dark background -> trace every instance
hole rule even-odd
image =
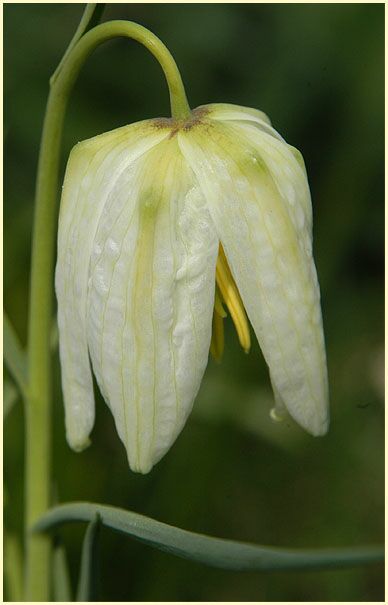
[[[296,5],[193,4],[109,4],[102,19],[119,18],[134,20],[153,30],[167,45],[180,67],[191,106],[220,101],[255,107],[265,111],[281,134],[304,154],[312,191],[314,211],[315,257],[321,284],[331,391],[331,430],[325,438],[313,439],[291,424],[273,425],[268,416],[272,397],[267,372],[256,342],[249,356],[243,353],[228,319],[224,360],[219,367],[211,360],[191,417],[174,447],[147,477],[130,473],[108,409],[99,399],[92,446],[82,454],[73,453],[65,442],[57,357],[54,405],[54,487],[60,501],[85,500],[105,502],[139,512],[187,529],[239,540],[290,547],[355,546],[383,542],[384,487],[383,444],[383,284],[384,6],[374,4],[312,4]],[[4,5],[5,128],[4,285],[5,307],[25,343],[35,170],[49,79],[73,34],[83,9],[82,5],[58,4]],[[383,601],[383,566],[317,573],[234,573],[211,569],[161,553],[104,528],[101,538],[100,600],[313,601]],[[65,126],[63,165],[71,147],[78,141],[137,120],[169,114],[167,90],[161,70],[151,55],[137,44],[120,39],[100,47],[85,65],[72,97]],[[21,532],[23,492],[23,415],[20,401],[7,417],[5,429],[6,525]],[[68,552],[72,576],[76,580],[83,526],[70,526],[62,532]]]

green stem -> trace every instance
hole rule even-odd
[[[10,601],[21,601],[23,597],[22,565],[22,555],[19,542],[16,535],[4,531],[3,535],[4,549],[4,575],[8,592],[8,597]]]
[[[84,35],[68,55],[66,63],[62,65],[60,70],[54,74],[51,83],[57,87],[60,94],[67,97],[85,61],[95,48],[104,42],[117,37],[125,37],[135,40],[144,46],[152,53],[159,63],[165,75],[169,91],[172,117],[176,119],[187,119],[190,115],[190,109],[180,74],[172,55],[161,41],[147,29],[135,23],[127,21],[113,21],[97,26]]]
[[[25,599],[32,601],[50,601],[50,542],[46,539],[35,539],[28,532],[37,517],[50,506],[51,460],[51,362],[50,339],[53,309],[53,292],[52,275],[53,271],[56,215],[56,203],[60,147],[65,105],[64,99],[59,99],[52,88],[48,100],[42,137],[38,170],[32,256],[28,353],[29,371],[28,399],[26,403],[25,495],[26,499],[25,513],[26,539],[26,562]]]
[[[105,41],[118,37],[128,37],[141,43],[157,58],[164,72],[169,89],[172,115],[176,119],[186,119],[191,113],[178,69],[170,53],[157,37],[140,25],[125,21],[113,21],[95,27],[84,35],[69,52],[65,61],[51,80],[42,136],[38,168],[32,254],[31,282],[29,315],[28,368],[29,383],[26,410],[26,448],[25,452],[26,492],[26,566],[25,599],[31,601],[48,601],[50,597],[50,543],[47,536],[31,534],[30,529],[37,518],[49,508],[51,475],[51,364],[50,339],[53,310],[53,276],[57,211],[58,178],[63,125],[68,100],[73,86],[82,66],[94,49]]]

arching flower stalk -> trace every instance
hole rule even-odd
[[[56,275],[62,377],[66,414],[67,440],[76,451],[85,448],[94,422],[94,398],[89,356],[101,392],[112,412],[119,436],[126,447],[130,468],[145,474],[166,453],[182,429],[191,410],[207,364],[210,344],[215,358],[222,356],[224,304],[232,315],[242,347],[249,351],[250,341],[247,314],[268,365],[276,403],[272,415],[279,418],[287,410],[297,423],[313,435],[323,435],[328,429],[327,375],[318,283],[312,255],[312,217],[310,195],[303,159],[298,151],[285,142],[262,112],[232,105],[218,104],[196,108],[188,119],[156,119],[133,124],[80,143],[73,149],[68,163],[61,204]]]

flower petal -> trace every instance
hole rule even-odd
[[[250,120],[264,123],[271,126],[271,122],[268,116],[262,111],[252,108],[226,103],[214,103],[205,105],[200,108],[206,108],[209,112],[209,118],[223,121],[228,120]]]
[[[311,198],[304,161],[300,152],[295,148],[285,142],[259,129],[251,123],[231,122],[227,125],[234,134],[246,145],[250,146],[259,151],[260,157],[268,168],[277,188],[282,196],[290,218],[297,231],[306,227],[307,233],[307,239],[311,244],[312,238],[312,211]]]
[[[179,140],[182,151],[193,169],[202,188],[234,278],[268,365],[278,405],[283,401],[292,417],[312,435],[323,435],[328,429],[328,408],[327,375],[318,281],[312,256],[311,227],[305,219],[309,202],[307,182],[302,186],[300,165],[293,154],[285,154],[281,162],[282,169],[289,175],[289,181],[285,181],[270,159],[271,152],[265,148],[262,138],[247,137],[244,130],[225,122],[215,122],[180,135]],[[287,194],[286,182],[293,184],[295,195],[292,205]]]
[[[58,320],[60,340],[60,351],[67,440],[73,449],[81,450],[89,444],[89,435],[94,423],[94,406],[93,385],[88,354],[86,327],[87,294],[89,261],[97,225],[107,200],[111,194],[111,182],[107,177],[107,173],[115,179],[129,164],[165,137],[165,133],[155,130],[151,122],[144,122],[122,128],[78,144],[72,151],[67,165],[60,210],[58,237],[58,253],[56,271],[56,291],[58,303]]]
[[[244,107],[232,104],[220,103],[210,104],[199,107],[198,109],[207,109],[207,118],[222,122],[228,122],[230,121],[236,124],[241,124],[252,125],[256,128],[271,135],[277,139],[284,141],[280,134],[272,127],[269,117],[263,112],[259,110],[247,107]]]
[[[183,427],[199,388],[208,357],[215,289],[215,267],[218,249],[218,241],[204,198],[178,149],[176,137],[165,141],[134,163],[112,183],[112,195],[101,216],[94,240],[89,273],[88,316],[88,338],[93,366],[100,388],[113,413],[118,433],[126,448],[131,470],[147,473],[170,447]]]

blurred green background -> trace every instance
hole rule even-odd
[[[315,258],[320,278],[330,377],[332,425],[328,436],[315,440],[290,423],[272,425],[268,413],[273,401],[266,368],[256,342],[248,357],[242,351],[228,319],[224,360],[218,366],[211,359],[192,415],[174,447],[147,477],[130,473],[108,409],[99,398],[92,446],[84,454],[74,454],[65,443],[58,358],[55,362],[54,431],[54,488],[60,501],[93,500],[120,506],[193,531],[264,544],[295,547],[355,546],[383,541],[384,486],[383,435],[384,352],[383,345],[384,103],[384,6],[375,4],[245,4],[110,4],[102,19],[120,18],[134,20],[153,30],[168,46],[179,65],[192,107],[209,102],[229,102],[263,109],[286,140],[303,152],[309,176],[314,206]],[[83,7],[78,4],[9,4],[4,6],[5,170],[4,231],[4,305],[25,344],[35,170],[49,79],[77,26]],[[102,533],[100,600],[178,601],[375,601],[383,600],[383,566],[310,573],[230,573],[183,561],[104,529]],[[99,48],[87,63],[76,86],[67,115],[62,165],[75,142],[135,121],[169,114],[168,97],[162,73],[154,58],[136,43],[120,40]],[[12,530],[21,533],[23,497],[23,412],[19,401],[7,418],[5,428],[6,525]],[[62,531],[74,581],[77,575],[83,526],[70,526]]]

